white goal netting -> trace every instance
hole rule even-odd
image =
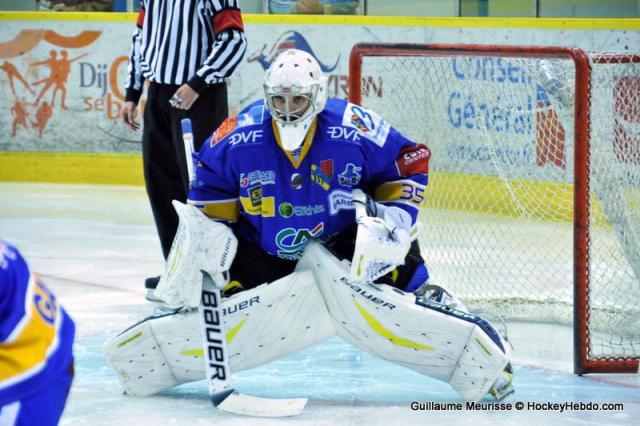
[[[580,298],[586,298],[589,358],[640,359],[640,63],[629,56],[589,55],[591,71],[589,80],[576,79],[576,66],[571,58],[537,56],[519,57],[505,53],[484,55],[416,52],[409,56],[387,54],[362,58],[362,105],[374,110],[411,139],[427,144],[432,152],[427,200],[420,217],[422,227],[418,238],[434,283],[448,287],[472,307],[487,307],[510,319],[572,323],[574,300],[574,221],[574,157],[588,174],[590,190],[587,203],[589,237],[581,247],[590,254],[584,263],[589,291]],[[586,154],[575,151],[576,130],[583,131],[591,147]],[[588,82],[587,99],[576,100],[576,83]],[[588,122],[575,114],[576,101],[580,115],[589,112]]]

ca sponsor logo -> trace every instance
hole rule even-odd
[[[264,131],[262,130],[254,130],[246,132],[240,132],[233,134],[229,137],[229,144],[233,146],[241,143],[245,144],[246,143],[254,143],[261,139],[262,139]]]
[[[333,190],[328,196],[328,201],[330,213],[331,215],[335,215],[341,210],[347,210],[354,209],[353,201],[351,192],[344,191],[338,190]]]
[[[348,163],[346,166],[344,171],[338,175],[339,183],[346,186],[354,186],[358,184],[361,178],[361,173],[362,167],[359,167],[352,163]]]
[[[296,260],[300,258],[303,250],[310,241],[318,237],[323,233],[325,223],[321,222],[312,229],[305,229],[286,228],[277,233],[275,242],[278,248],[278,256],[285,259]]]
[[[358,130],[351,128],[347,128],[339,126],[330,126],[327,131],[327,134],[330,139],[344,140],[353,141],[360,141],[360,135],[358,134]]]
[[[325,209],[324,205],[320,204],[312,205],[299,206],[295,206],[288,202],[280,203],[279,212],[282,217],[287,218],[294,216],[311,216],[317,214],[323,213]]]

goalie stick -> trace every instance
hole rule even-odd
[[[306,398],[284,399],[259,398],[239,393],[232,386],[227,344],[224,328],[222,302],[220,290],[210,275],[202,270],[202,295],[198,309],[202,328],[203,353],[205,360],[205,371],[209,394],[212,402],[220,411],[236,414],[261,417],[283,417],[299,415],[304,408],[308,400]],[[186,118],[181,121],[182,133],[186,157],[187,167],[190,181],[194,179],[193,160],[192,155],[194,150],[192,127],[190,119]]]

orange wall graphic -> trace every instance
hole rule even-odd
[[[124,83],[127,73],[129,45],[134,23],[46,22],[30,22],[31,28],[21,28],[25,23],[7,22],[0,34],[0,109],[9,113],[0,118],[0,127],[8,130],[0,144],[4,151],[35,151],[140,153],[141,134],[130,132],[120,124],[120,114],[124,101]],[[86,28],[91,26],[102,27],[108,26],[121,26],[121,31],[114,32]],[[137,113],[142,114],[144,107],[144,98]]]

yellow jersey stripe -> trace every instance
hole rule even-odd
[[[417,183],[411,180],[398,180],[400,181],[387,182],[380,185],[376,188],[374,196],[375,200],[382,203],[389,202],[398,202],[415,208],[419,208],[424,199],[425,190],[426,186]]]
[[[6,388],[31,377],[40,372],[46,365],[47,360],[57,349],[59,345],[59,332],[63,316],[56,300],[44,285],[39,282],[30,275],[29,285],[32,290],[27,292],[29,319],[11,343],[0,343],[0,389]]]

